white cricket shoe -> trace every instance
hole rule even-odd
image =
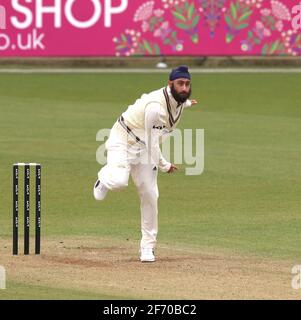
[[[143,262],[154,262],[155,260],[154,252],[152,248],[141,248],[140,251],[140,261]]]
[[[98,180],[97,180],[94,186],[94,196],[96,200],[101,201],[105,198],[108,191],[108,189]]]

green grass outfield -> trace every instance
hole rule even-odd
[[[301,93],[300,88],[301,74],[268,74],[198,74],[193,76],[193,97],[199,100],[199,105],[184,112],[179,128],[205,128],[205,172],[199,176],[185,176],[183,170],[174,175],[159,174],[159,229],[158,244],[211,248],[280,259],[292,258],[300,259],[301,201]],[[42,178],[42,233],[43,237],[78,236],[99,236],[122,240],[130,239],[140,241],[140,223],[139,200],[132,182],[124,192],[110,194],[104,203],[97,203],[92,196],[92,188],[100,166],[96,161],[96,151],[100,144],[96,139],[96,133],[103,128],[110,128],[119,115],[142,93],[154,90],[165,85],[165,76],[161,74],[51,74],[30,75],[26,74],[0,74],[0,239],[10,239],[12,231],[12,163],[17,162],[39,162],[43,165]],[[23,298],[24,294],[23,285],[17,284],[11,296]],[[28,291],[35,291],[33,286]]]

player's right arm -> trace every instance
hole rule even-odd
[[[162,154],[159,144],[160,132],[157,128],[164,125],[160,121],[160,112],[161,108],[159,103],[154,102],[147,105],[145,111],[145,117],[146,145],[147,151],[150,159],[154,165],[159,167],[161,171],[165,172],[169,172],[172,168],[172,164],[165,159]]]

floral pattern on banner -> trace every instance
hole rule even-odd
[[[116,56],[177,55],[193,54],[198,55],[214,54],[253,55],[291,55],[295,56],[301,54],[301,32],[292,28],[292,8],[299,1],[260,0],[153,0],[151,1],[144,1],[138,5],[134,15],[129,23],[129,27],[113,38]]]

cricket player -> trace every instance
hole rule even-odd
[[[173,131],[178,124],[185,108],[197,104],[197,100],[189,100],[191,93],[191,76],[187,66],[179,66],[171,71],[167,87],[143,95],[121,115],[114,125],[105,146],[107,151],[107,164],[99,171],[97,180],[94,186],[94,196],[96,200],[104,200],[108,191],[120,190],[128,185],[129,175],[131,175],[140,197],[141,219],[141,228],[142,238],[140,244],[140,262],[151,262],[155,261],[154,251],[158,232],[158,199],[159,195],[157,183],[158,168],[163,172],[173,174],[178,168],[163,157],[160,148],[160,143],[165,135]]]

